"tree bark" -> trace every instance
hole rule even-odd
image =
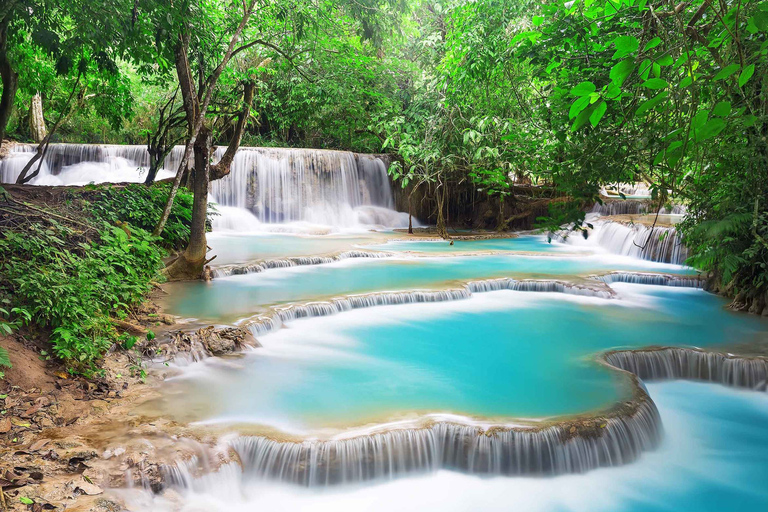
[[[219,161],[215,165],[211,166],[210,181],[220,179],[229,174],[231,169],[231,165],[241,142],[245,127],[250,114],[250,110],[255,91],[255,83],[249,81],[244,84],[244,90],[243,105],[238,117],[232,137],[225,153]]]
[[[209,129],[203,126],[198,133],[194,147],[193,191],[194,195],[189,243],[185,251],[165,270],[170,279],[196,279],[200,277],[206,262],[207,244],[206,234],[209,176],[209,165],[212,142],[212,135]]]
[[[14,70],[8,57],[7,50],[7,35],[10,18],[9,14],[0,24],[0,79],[2,80],[3,90],[0,100],[0,147],[2,147],[2,143],[5,136],[6,128],[13,110],[16,92],[18,85],[18,75]]]
[[[33,97],[30,104],[29,123],[30,135],[35,142],[39,144],[45,139],[47,132],[43,111],[42,99],[38,91]]]

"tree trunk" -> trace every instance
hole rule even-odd
[[[37,144],[41,143],[46,136],[47,132],[43,111],[42,99],[38,91],[33,97],[31,101],[29,117],[29,122],[30,136]]]
[[[3,90],[0,99],[0,148],[4,138],[8,122],[12,113],[18,82],[18,75],[13,69],[7,54],[7,35],[10,16],[3,20],[0,26],[0,78],[2,81]]]
[[[412,215],[412,202],[413,190],[408,196],[408,209],[409,217],[408,234],[413,234]],[[415,187],[414,190],[415,192]]]
[[[194,146],[194,157],[193,184],[192,188],[194,195],[189,244],[186,249],[165,271],[170,279],[196,279],[201,276],[206,262],[207,245],[206,232],[207,210],[208,202],[209,164],[212,142],[212,135],[209,129],[203,125],[199,131]]]
[[[446,226],[444,213],[445,199],[445,189],[442,185],[442,183],[439,183],[437,191],[437,214],[436,225],[437,233],[441,238],[445,239],[449,239]]]

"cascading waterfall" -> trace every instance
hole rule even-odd
[[[379,306],[463,300],[471,297],[473,293],[482,293],[501,290],[536,292],[563,293],[609,299],[616,295],[607,285],[597,282],[591,285],[549,280],[526,280],[520,281],[508,278],[468,282],[464,287],[441,290],[422,290],[395,292],[380,292],[335,298],[325,301],[274,307],[268,315],[258,317],[244,325],[255,336],[260,336],[278,329],[286,322],[301,318],[328,316],[355,309]]]
[[[407,214],[393,211],[394,201],[385,163],[375,156],[328,150],[242,147],[236,155],[229,175],[211,183],[211,199],[219,203],[221,216],[214,220],[214,228],[249,231],[258,221],[268,223],[299,221],[341,227],[353,227],[361,225],[383,225],[389,227],[405,227],[408,222]],[[107,182],[141,182],[144,178],[150,159],[145,146],[74,144],[50,144],[40,174],[30,183],[37,185],[78,185]],[[0,160],[0,178],[4,183],[14,182],[35,151],[36,145],[16,144],[8,158]],[[173,176],[182,160],[184,148],[178,145],[170,152],[157,179]],[[220,147],[215,151],[214,161],[222,156],[226,148]]]
[[[605,201],[602,203],[595,203],[590,212],[602,215],[634,215],[647,213],[649,210],[647,202],[643,200],[616,200],[612,201]]]
[[[553,239],[573,245],[586,246],[599,246],[615,254],[631,256],[642,259],[666,263],[684,264],[688,254],[687,248],[683,244],[682,239],[674,227],[649,227],[642,224],[625,225],[621,222],[599,221],[593,221],[594,229],[590,230],[588,238],[585,240],[580,234],[574,233],[566,237],[558,234],[553,235]]]
[[[268,260],[242,265],[229,265],[215,268],[213,271],[215,277],[222,277],[262,272],[269,269],[282,268],[286,268],[298,266],[327,264],[353,258],[388,258],[393,256],[393,253],[354,250],[342,252],[338,254],[327,256],[317,256],[295,257]]]
[[[618,215],[639,215],[652,213],[652,205],[646,200],[631,199],[621,200],[608,200],[595,204],[589,212],[607,216]],[[682,205],[672,205],[669,209],[665,207],[660,208],[658,212],[661,215],[684,215],[688,212],[686,206]]]
[[[715,382],[729,386],[761,389],[765,392],[768,375],[768,359],[759,357],[752,358],[688,348],[664,347],[666,348],[620,351],[615,351],[605,354],[604,359],[611,365],[633,373],[643,380],[678,379],[682,378]]]
[[[618,411],[572,421],[565,420],[545,427],[504,426],[482,427],[440,422],[427,427],[393,430],[337,440],[305,442],[283,442],[261,437],[238,437],[229,444],[240,460],[242,467],[241,477],[247,479],[270,479],[306,486],[323,486],[377,479],[390,479],[407,473],[435,471],[444,468],[485,475],[517,475],[536,476],[586,472],[593,469],[627,464],[658,445],[662,435],[661,421],[656,406],[632,376],[635,388],[635,397]],[[184,468],[185,463],[181,462],[178,467],[167,472],[170,484],[190,488],[199,486],[201,480],[191,477],[193,472]]]
[[[368,155],[357,155],[345,151],[269,148],[242,148],[236,155],[230,175],[211,183],[211,195],[222,205],[247,209],[263,222],[269,223],[298,221],[337,226],[353,226],[359,224],[403,225],[407,222],[407,215],[393,211],[392,192],[384,163],[378,158]],[[225,148],[218,148],[216,155],[220,158]]]
[[[704,278],[700,276],[679,276],[664,274],[657,274],[633,272],[612,272],[610,273],[592,277],[607,284],[619,282],[626,283],[652,285],[659,285],[679,287],[704,288]]]

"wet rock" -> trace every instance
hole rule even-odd
[[[98,495],[103,493],[103,490],[98,486],[88,481],[84,478],[80,478],[72,481],[69,485],[73,488],[75,494]]]
[[[228,336],[223,336],[214,330],[213,326],[198,330],[198,333],[206,350],[215,356],[221,356],[235,351],[238,345],[235,340]]]

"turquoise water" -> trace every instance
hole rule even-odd
[[[367,248],[395,252],[408,251],[424,253],[451,253],[497,251],[540,252],[546,253],[567,252],[573,252],[580,249],[556,243],[548,243],[546,237],[542,236],[525,235],[514,238],[463,241],[457,240],[451,245],[449,241],[401,240],[393,240],[386,243],[366,246]]]
[[[709,346],[766,334],[768,324],[758,318],[731,313],[723,309],[724,300],[700,290],[639,285],[615,284],[619,299],[599,299],[561,294],[502,291],[476,295],[470,299],[456,302],[378,307],[292,322],[285,328],[259,338],[264,346],[235,361],[210,360],[174,382],[168,391],[173,398],[167,407],[180,409],[197,420],[239,422],[266,425],[293,432],[385,421],[422,413],[449,413],[499,419],[580,413],[609,405],[626,396],[626,389],[613,373],[593,363],[591,357],[602,350],[618,347],[639,347],[653,344]]]
[[[274,269],[259,273],[218,278],[209,283],[190,282],[167,286],[170,292],[165,307],[169,313],[214,322],[230,322],[256,313],[266,305],[293,302],[309,301],[314,299],[387,290],[406,290],[443,287],[461,281],[502,277],[555,277],[587,275],[615,270],[648,271],[689,274],[694,271],[680,266],[650,262],[628,257],[602,255],[576,256],[528,256],[503,255],[393,259],[352,259],[330,264]]]
[[[445,512],[480,510],[491,512],[634,512],[736,512],[768,510],[768,395],[726,388],[718,385],[683,382],[671,382],[647,385],[664,421],[666,439],[658,450],[644,454],[638,462],[625,466],[551,478],[484,478],[447,471],[375,484],[348,487],[304,489],[272,482],[239,482],[235,476],[223,475],[207,484],[202,481],[199,489],[183,491],[184,511],[235,512],[266,510],[277,512],[336,512],[346,510],[375,512],[439,510]],[[165,511],[178,510],[178,499],[152,496],[134,490],[130,500],[146,510]]]

